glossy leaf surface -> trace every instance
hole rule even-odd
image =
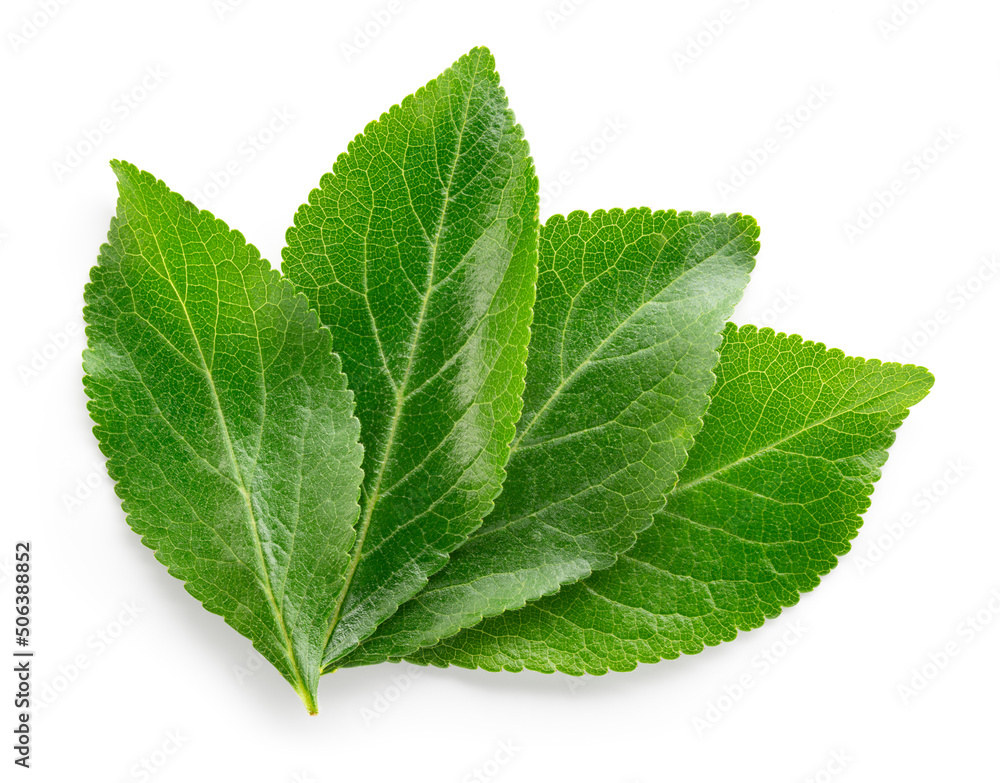
[[[316,687],[330,628],[330,608],[344,584],[359,506],[362,451],[353,399],[337,357],[331,353],[331,338],[307,303],[240,235],[132,165],[113,163],[119,182],[118,210],[85,293],[88,346],[84,356],[88,407],[130,525],[191,594],[250,640],[298,691],[311,711],[316,709]]]
[[[631,547],[676,481],[708,405],[721,330],[749,280],[759,230],[751,217],[634,210],[553,217],[542,229],[539,250],[540,267],[523,412],[513,444],[504,489],[492,514],[421,592],[339,665],[357,665],[397,657],[445,638],[488,617],[512,609],[612,565],[617,555]]]
[[[711,406],[678,484],[651,525],[613,567],[517,611],[492,619],[408,658],[412,662],[512,670],[560,671],[575,674],[625,670],[734,639],[738,631],[754,629],[815,587],[849,549],[897,428],[911,407],[925,396],[934,380],[925,369],[846,357],[842,352],[767,330],[729,326],[725,334]]]
[[[354,648],[447,562],[447,555],[483,522],[501,488],[510,443],[520,411],[537,265],[537,183],[526,143],[511,113],[488,51],[477,48],[432,82],[390,110],[355,139],[296,215],[284,254],[284,272],[307,297],[331,332],[356,398],[365,452],[361,518],[346,586],[334,606],[334,630],[328,653],[329,661]]]

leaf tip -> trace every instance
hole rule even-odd
[[[109,165],[116,176],[119,182],[123,184],[132,181],[140,175],[141,171],[133,163],[119,159],[113,159],[109,161]]]
[[[459,62],[466,60],[476,60],[477,64],[484,65],[492,71],[495,65],[495,59],[489,48],[484,45],[479,45],[474,47],[466,54],[459,58]]]

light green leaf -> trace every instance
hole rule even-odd
[[[330,628],[330,608],[345,581],[362,477],[358,421],[352,416],[353,398],[325,330],[303,296],[296,293],[239,234],[127,163],[113,162],[120,193],[117,212],[85,293],[88,347],[84,355],[88,407],[130,525],[191,594],[248,638],[297,690],[311,712],[316,710],[316,687]]]
[[[767,330],[729,327],[726,331],[711,406],[678,484],[637,544],[612,567],[519,610],[494,618],[407,658],[416,663],[577,674],[632,670],[636,665],[698,652],[760,625],[815,587],[851,545],[899,423],[932,386],[932,376],[921,368],[846,357],[842,352]]]
[[[332,607],[334,627],[326,659],[333,660],[354,647],[425,584],[490,511],[501,486],[510,444],[520,412],[537,263],[537,181],[520,127],[515,124],[488,50],[477,48],[436,79],[371,124],[351,144],[296,215],[283,256],[285,273],[306,295],[332,333],[358,404],[365,454],[361,517],[346,584]]]
[[[523,412],[513,444],[504,489],[491,516],[417,597],[407,603],[356,651],[335,664],[339,666],[363,665],[407,654],[492,616],[558,590],[560,586],[611,566],[617,555],[634,545],[636,532],[647,527],[677,478],[708,405],[721,330],[747,283],[757,247],[757,225],[750,217],[635,210],[553,217],[542,229],[539,250],[539,275]]]

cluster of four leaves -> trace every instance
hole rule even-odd
[[[897,426],[933,382],[923,369],[855,359],[798,338],[726,323],[748,281],[758,244],[756,223],[748,216],[621,210],[555,217],[539,227],[537,177],[487,51],[477,48],[357,136],[295,216],[279,274],[235,231],[127,163],[112,163],[120,183],[117,213],[86,290],[85,385],[96,432],[132,527],[190,593],[253,642],[315,711],[318,677],[337,668],[400,660],[491,669],[603,673],[696,651],[759,625],[813,587],[849,547]]]

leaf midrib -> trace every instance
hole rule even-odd
[[[368,533],[384,475],[394,444],[400,418],[407,398],[406,389],[412,370],[416,350],[425,320],[428,304],[434,289],[434,278],[441,239],[450,201],[450,196],[456,170],[462,155],[462,145],[470,111],[473,90],[470,85],[463,112],[462,123],[457,137],[454,158],[443,195],[442,208],[432,248],[424,293],[402,381],[396,387],[389,372],[389,378],[395,394],[395,404],[386,445],[379,463],[378,470],[371,494],[365,492],[365,505],[356,536],[354,550],[345,575],[344,583],[336,601],[325,639],[324,650],[328,646],[334,631],[340,620],[344,604],[363,554],[365,541]],[[378,340],[378,330],[373,317],[372,322],[373,332]],[[367,290],[365,296],[367,302]]]
[[[717,256],[747,234],[745,229],[708,255],[685,269],[654,294],[644,301],[614,328],[574,369],[569,375],[562,379],[556,388],[541,407],[537,411],[527,425],[518,435],[512,444],[510,451],[511,458],[519,448],[521,443],[527,434],[542,417],[545,412],[579,374],[594,361],[594,357],[622,330],[666,291],[674,286],[683,278]],[[660,248],[657,259],[653,261],[652,268],[667,250],[665,246]],[[567,313],[564,325],[568,324],[573,309],[571,305]],[[625,254],[623,250],[618,260]]]
[[[879,394],[860,400],[856,404],[837,409],[832,413],[775,440],[727,464],[721,466],[703,475],[678,485],[669,493],[668,498],[681,494],[696,486],[766,453],[773,451],[778,446],[803,434],[816,427],[826,424],[835,419],[855,411],[862,406],[896,393],[918,381],[912,381],[897,389],[889,389]],[[860,374],[847,389],[841,399],[845,397],[863,380],[864,376]]]
[[[228,424],[214,380],[187,306],[171,276],[169,266],[166,261],[167,257],[160,245],[158,234],[147,214],[143,212],[142,217],[148,227],[159,257],[163,259],[164,278],[171,287],[181,307],[197,351],[202,371],[206,378],[212,398],[213,408],[221,428],[228,457],[232,466],[238,488],[244,499],[249,517],[251,533],[260,571],[259,581],[267,598],[268,605],[284,639],[288,661],[299,686],[303,689],[303,698],[312,699],[311,689],[304,679],[296,658],[288,627],[277,603],[263,551],[257,520],[243,474],[236,457]],[[186,268],[187,258],[183,240],[177,235],[182,259]],[[153,271],[157,271],[144,255],[140,255]],[[259,329],[256,342],[261,363]]]

